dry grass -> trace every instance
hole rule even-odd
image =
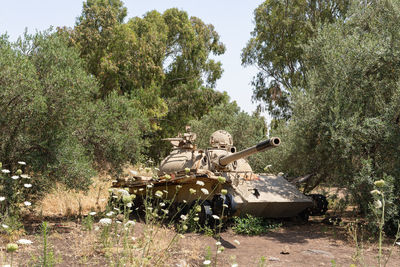
[[[172,266],[179,262],[181,263],[181,266],[193,266],[193,262],[199,262],[204,252],[204,244],[194,236],[188,235],[177,235],[176,231],[162,226],[152,225],[146,225],[142,223],[137,223],[134,228],[134,233],[129,237],[128,242],[130,248],[125,256],[125,257],[132,266]],[[114,244],[111,248],[104,248],[103,251],[105,254],[112,255],[114,259],[124,254],[123,242],[119,242],[119,245]],[[142,254],[145,249],[146,253]],[[171,243],[172,240],[176,240],[175,241]]]
[[[54,190],[45,196],[37,205],[36,212],[43,216],[55,217],[58,216],[69,216],[86,214],[92,211],[97,211],[104,210],[108,199],[108,190],[111,185],[111,178],[105,175],[101,175],[93,178],[93,183],[87,192],[67,190],[62,184],[57,184]]]

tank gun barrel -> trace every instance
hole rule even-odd
[[[181,141],[185,140],[181,137],[177,137],[175,138],[168,138],[160,139],[163,141]]]
[[[221,158],[220,157],[219,163],[221,166],[225,166],[232,162],[241,158],[244,158],[253,154],[264,151],[269,149],[274,148],[280,145],[280,139],[277,137],[273,137],[271,138],[261,142],[256,145],[249,148],[243,150],[239,152],[228,155]]]

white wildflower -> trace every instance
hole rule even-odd
[[[15,180],[19,178],[19,176],[17,175],[12,176],[10,177]]]
[[[118,212],[120,212],[120,209],[115,207],[112,209]]]
[[[379,190],[375,189],[369,192],[373,195],[376,195],[374,194],[379,195],[382,193],[379,191]]]
[[[93,211],[94,212],[90,212],[89,215],[93,216],[97,214],[97,213]]]
[[[5,169],[0,170],[4,173],[10,173],[10,170],[6,169]]]
[[[27,188],[31,188],[32,186],[32,184],[24,184],[24,187]]]
[[[159,207],[164,207],[165,205],[164,201],[163,203],[162,201],[159,205],[161,206]]]
[[[187,220],[187,216],[186,216],[182,214],[180,217],[183,221]]]
[[[31,202],[27,201],[25,201],[24,204],[26,206],[31,206]]]
[[[21,239],[15,242],[18,244],[23,245],[29,245],[33,243],[31,240],[23,239]]]
[[[134,226],[135,225],[135,221],[129,220],[125,223],[125,227]]]
[[[116,222],[117,224],[121,224],[122,222],[117,220]]]
[[[111,216],[115,214],[113,213],[115,212],[111,211],[107,213],[106,212],[106,216],[111,217]]]
[[[0,225],[5,229],[8,229],[10,227],[8,225],[4,224]]]
[[[128,191],[124,189],[118,189],[117,192],[119,195],[125,196],[129,196],[130,195]]]
[[[132,241],[135,241],[136,239],[136,237],[131,237]]]
[[[216,241],[216,246],[220,246],[221,244],[222,243],[218,241],[217,243]]]
[[[6,198],[2,196],[0,196],[0,202],[4,201]]]
[[[20,177],[26,179],[30,179],[30,177],[26,174],[21,174]]]
[[[376,200],[375,202],[374,200],[374,205],[376,209],[380,209],[382,206],[382,202],[380,200]]]
[[[238,240],[234,240],[234,244],[235,243],[238,245],[240,245],[240,242]]]
[[[112,222],[113,221],[109,218],[104,218],[100,219],[99,223],[103,225],[110,225]]]
[[[145,189],[141,188],[140,187],[139,191],[143,191]]]
[[[210,265],[211,263],[211,261],[210,260],[206,260],[202,263],[205,265]]]
[[[133,207],[132,206],[132,203],[130,202],[125,205],[129,208]]]
[[[148,183],[147,188],[152,188],[153,186],[153,184],[149,184]]]
[[[163,192],[159,190],[158,189],[155,193],[155,197],[156,196],[160,198],[163,196]]]
[[[202,193],[206,195],[210,194],[209,193],[209,191],[205,188],[201,188]]]
[[[18,161],[17,163],[21,165],[26,165],[26,162],[22,161]]]
[[[96,231],[98,231],[100,229],[97,225],[94,229]]]
[[[196,184],[202,186],[203,186],[206,184],[202,181],[198,180],[197,182],[196,180]]]
[[[212,215],[212,216],[215,220],[219,220],[220,219],[219,216],[215,215]]]

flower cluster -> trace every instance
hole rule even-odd
[[[27,199],[33,187],[30,181],[31,177],[23,172],[26,167],[26,162],[22,161],[18,161],[18,166],[17,170],[13,171],[7,168],[3,168],[3,165],[0,161],[0,189],[0,210],[3,214],[7,212],[11,216],[20,217],[20,209],[23,207],[29,207],[33,204]]]

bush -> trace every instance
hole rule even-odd
[[[316,37],[305,48],[305,61],[309,70],[306,76],[308,87],[293,96],[293,112],[291,120],[287,123],[280,123],[278,131],[282,133],[282,146],[276,156],[276,161],[286,173],[292,176],[314,174],[306,190],[310,190],[322,182],[349,188],[350,192],[363,215],[371,213],[369,205],[373,200],[369,192],[373,189],[373,181],[392,177],[393,184],[386,196],[393,201],[387,203],[385,220],[399,218],[398,208],[400,204],[398,198],[400,187],[400,169],[398,169],[400,140],[399,114],[400,106],[400,30],[399,3],[394,1],[374,1],[367,6],[354,2],[347,19],[338,21],[332,24],[322,26]]]
[[[232,230],[237,234],[254,235],[258,235],[266,233],[273,229],[279,228],[282,225],[279,223],[277,223],[267,219],[252,216],[252,215],[247,214],[243,217],[234,217],[234,225],[232,226]]]
[[[142,134],[148,127],[148,119],[137,108],[133,100],[125,96],[111,94],[103,100],[95,100],[98,93],[98,84],[95,78],[87,73],[77,51],[69,46],[65,36],[48,31],[31,35],[27,34],[12,44],[5,35],[0,37],[0,79],[2,87],[0,94],[0,156],[3,166],[13,172],[18,168],[17,161],[24,160],[31,166],[31,170],[39,176],[37,190],[41,191],[59,181],[64,183],[71,188],[82,189],[90,185],[90,177],[95,174],[95,163],[102,169],[116,167],[127,161],[137,162],[144,142],[141,139]]]

